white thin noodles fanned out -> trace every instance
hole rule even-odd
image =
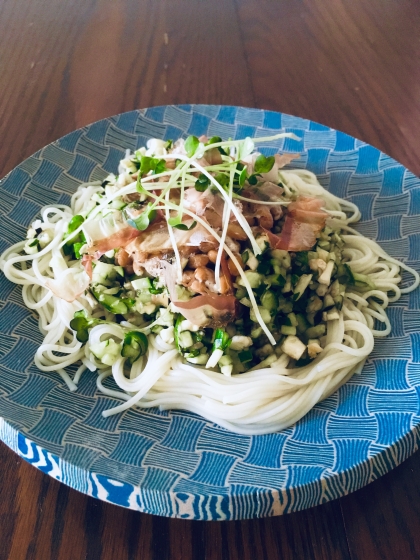
[[[229,376],[184,362],[172,343],[165,342],[160,335],[151,334],[151,325],[140,328],[128,321],[118,324],[100,324],[90,329],[88,342],[82,346],[69,326],[75,312],[82,309],[96,317],[101,317],[90,296],[74,291],[74,301],[65,301],[49,289],[63,278],[85,272],[79,262],[62,258],[59,249],[64,243],[63,237],[72,216],[83,212],[92,205],[92,197],[101,190],[100,182],[83,184],[72,197],[71,208],[61,205],[44,207],[41,211],[42,227],[52,233],[52,241],[38,253],[23,256],[24,240],[6,250],[0,258],[0,267],[9,280],[23,286],[22,296],[27,307],[37,311],[43,340],[36,353],[35,363],[42,371],[58,373],[70,390],[74,390],[85,370],[98,370],[97,387],[104,394],[122,401],[120,405],[104,412],[105,416],[119,413],[131,407],[171,409],[186,409],[239,434],[266,434],[286,428],[304,416],[316,403],[330,395],[356,372],[360,372],[373,347],[375,337],[386,336],[392,327],[385,312],[389,303],[419,286],[419,274],[403,263],[389,256],[373,241],[367,239],[347,225],[360,219],[360,211],[356,206],[329,193],[320,185],[315,175],[305,170],[281,170],[279,175],[285,187],[280,204],[287,205],[292,194],[323,197],[330,227],[342,231],[345,259],[354,271],[368,276],[376,288],[363,293],[348,286],[338,320],[328,320],[323,351],[308,365],[297,368],[285,353],[270,367],[255,367],[242,374]],[[226,193],[215,181],[212,175],[195,161],[181,154],[182,169],[174,171],[168,184],[168,172],[142,179],[143,186],[169,218],[169,210],[179,211],[179,206],[171,203],[169,193],[171,188],[177,188],[176,181],[182,171],[185,185],[194,185],[194,172],[203,173],[219,191],[225,203],[223,230],[218,234],[199,216],[186,209],[181,211],[208,230],[220,245],[218,262],[220,267],[221,251],[225,250],[239,271],[258,321],[271,342],[276,342],[262,319],[252,290],[240,264],[225,242],[228,218],[232,212],[248,236],[253,248],[256,243],[250,227],[233,203],[231,188]],[[120,344],[127,329],[146,332],[149,342],[148,352],[130,367],[122,356],[110,367],[103,364],[91,352],[91,346],[110,338]],[[116,198],[136,192],[136,181],[109,194],[90,210],[86,223],[96,219]],[[414,283],[400,289],[401,268],[414,275]],[[78,363],[73,379],[64,368]],[[172,245],[180,267],[179,253],[171,236]],[[240,142],[233,141],[229,144],[235,153]],[[153,188],[161,190],[162,194],[157,196],[152,193]],[[164,159],[175,159],[169,154]]]

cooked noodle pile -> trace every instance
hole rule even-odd
[[[162,330],[152,332],[152,324],[132,325],[127,317],[119,323],[99,306],[89,289],[83,289],[86,273],[79,260],[63,257],[63,242],[70,220],[81,213],[97,193],[104,192],[100,184],[91,183],[81,186],[72,198],[71,207],[60,205],[44,207],[35,226],[50,233],[46,246],[39,245],[33,254],[22,254],[29,241],[24,240],[5,251],[0,262],[3,272],[10,281],[23,286],[22,296],[26,306],[38,313],[40,330],[45,338],[35,354],[35,364],[41,371],[58,373],[72,390],[76,390],[78,381],[85,370],[98,370],[97,386],[102,393],[122,400],[121,404],[104,412],[105,416],[119,413],[131,407],[189,410],[234,432],[245,434],[266,434],[286,428],[301,418],[317,403],[331,394],[356,372],[360,372],[374,345],[374,338],[389,335],[391,327],[386,311],[387,305],[418,286],[419,276],[415,271],[386,254],[375,242],[364,237],[348,225],[361,217],[357,207],[347,201],[339,199],[324,189],[309,171],[281,169],[281,180],[286,195],[319,197],[323,199],[329,227],[341,232],[343,257],[353,272],[369,277],[374,289],[361,290],[347,285],[341,308],[327,323],[321,351],[308,363],[299,367],[288,353],[277,352],[275,361],[261,367],[257,364],[241,374],[224,375],[214,368],[188,362],[179,352],[175,342],[162,336]],[[148,338],[148,350],[128,367],[127,357],[119,355],[111,366],[96,358],[91,349],[110,339],[120,344],[129,328],[143,332]],[[85,310],[87,317],[102,319],[90,329],[86,343],[80,342],[70,324],[76,313]],[[108,197],[104,204],[110,204],[115,197],[136,192],[136,183],[130,182]],[[402,268],[416,278],[409,287],[400,288]],[[120,390],[113,390],[103,384],[111,374]],[[81,364],[72,379],[66,370],[71,364]],[[198,214],[184,209],[185,213],[200,224],[203,220]],[[223,245],[226,232],[212,232]],[[73,294],[62,296],[60,289],[66,291],[66,282]],[[170,203],[161,205],[163,211],[169,211]]]

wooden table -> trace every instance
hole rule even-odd
[[[200,103],[233,104],[281,111],[318,121],[360,138],[393,156],[415,173],[420,175],[420,8],[417,0],[158,0],[3,0],[0,4],[0,177],[41,147],[68,132],[96,120],[131,109],[170,103]],[[195,522],[162,518],[128,511],[79,494],[34,469],[0,443],[0,560],[113,559],[252,560],[265,558],[347,560],[420,559],[420,457],[418,453],[383,478],[353,494],[311,510],[275,518],[238,522]]]

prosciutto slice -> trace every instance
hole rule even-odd
[[[96,260],[105,253],[113,249],[123,248],[136,238],[140,236],[142,232],[130,226],[126,226],[115,233],[105,238],[94,241],[88,250],[87,254],[93,256]]]
[[[267,229],[265,231],[269,239],[271,247],[295,252],[310,250],[316,242],[317,234],[324,228],[328,214],[320,208],[325,204],[323,200],[311,197],[301,196],[294,202],[289,205],[283,228],[279,236],[274,234]]]
[[[171,300],[174,310],[180,313],[193,324],[202,327],[209,327],[216,328],[227,325],[232,322],[240,315],[241,305],[233,295],[208,294],[196,296],[187,301],[180,301],[177,299],[176,286],[176,270],[175,266],[167,262],[162,262],[163,275]]]
[[[193,324],[203,327],[219,328],[233,322],[238,317],[240,309],[240,304],[234,295],[229,295],[207,294],[194,297],[188,301],[177,301],[173,303],[176,309],[187,319]]]

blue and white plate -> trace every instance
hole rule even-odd
[[[233,434],[189,412],[130,411],[104,419],[100,413],[117,402],[96,392],[96,373],[85,373],[76,392],[70,393],[59,376],[38,371],[32,359],[41,340],[36,319],[22,303],[21,288],[0,277],[0,438],[15,452],[41,470],[81,492],[124,507],[165,516],[205,520],[240,519],[276,515],[311,507],[358,489],[395,467],[418,448],[420,417],[420,294],[418,289],[388,308],[393,334],[377,343],[361,375],[357,375],[290,429],[274,434],[254,437]],[[393,159],[361,141],[317,123],[284,114],[249,108],[201,105],[155,107],[114,116],[78,130],[50,144],[19,165],[0,184],[0,251],[25,237],[26,229],[46,203],[67,203],[80,182],[101,179],[116,170],[126,148],[135,150],[152,137],[174,139],[191,134],[238,138],[293,132],[302,140],[280,139],[264,147],[264,153],[287,152],[302,153],[294,165],[315,172],[323,185],[336,195],[351,199],[363,211],[359,231],[377,240],[389,254],[420,270],[420,180]]]

